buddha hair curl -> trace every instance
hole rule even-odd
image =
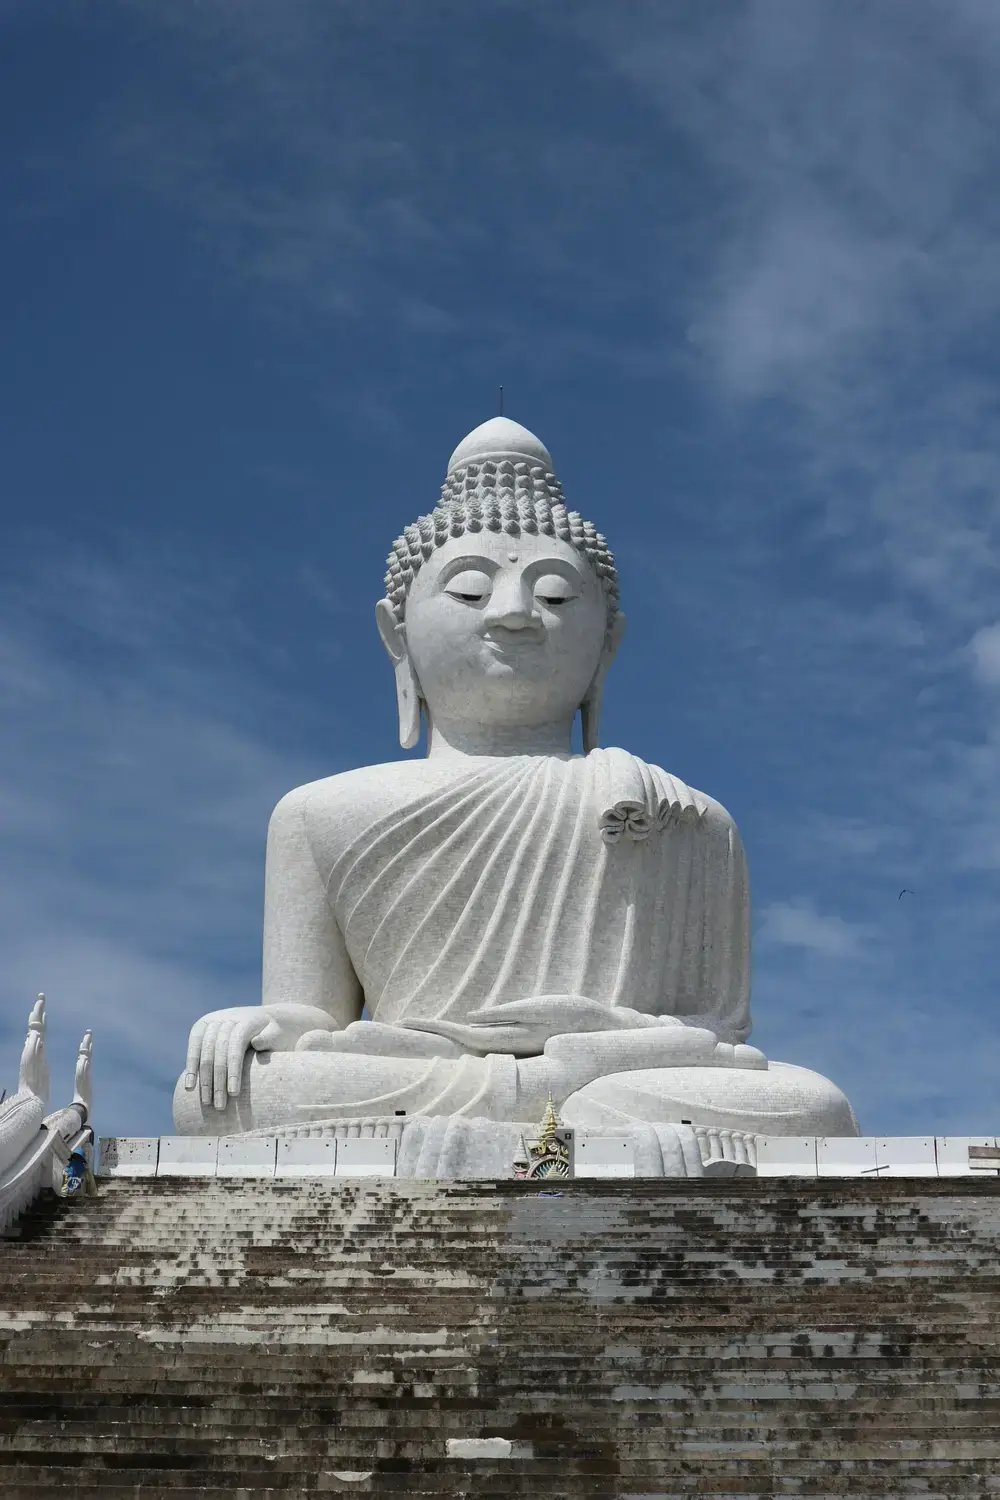
[[[585,556],[602,584],[607,608],[607,622],[609,631],[619,608],[619,583],[614,558],[603,535],[574,511],[567,510],[558,478],[539,465],[505,459],[464,465],[449,473],[442,488],[441,499],[433,511],[409,525],[393,544],[385,575],[386,596],[398,623],[403,623],[407,596],[420,566],[450,538],[485,531],[513,536],[541,534],[564,540]]]

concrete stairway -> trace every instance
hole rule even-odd
[[[369,1181],[112,1180],[94,1201],[40,1201],[0,1243],[0,1494],[11,1497],[286,1497],[348,1492],[403,1496],[688,1497],[1000,1497],[1000,1180],[577,1181],[545,1194],[534,1185]],[[468,1440],[503,1439],[477,1455]]]

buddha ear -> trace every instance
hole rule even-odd
[[[394,665],[397,665],[406,654],[405,635],[405,626],[397,619],[394,607],[388,599],[383,599],[376,604],[376,623],[382,642]]]
[[[422,702],[419,685],[406,648],[405,627],[397,618],[392,604],[383,598],[376,606],[376,620],[381,639],[394,665],[395,673],[400,745],[406,749],[414,748],[420,738]]]
[[[600,746],[600,724],[604,682],[625,632],[626,620],[623,614],[617,613],[608,634],[597,671],[581,707],[583,751],[586,755]]]

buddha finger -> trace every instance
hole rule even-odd
[[[440,1020],[423,1020],[406,1022],[407,1028],[419,1032],[432,1032],[445,1038],[472,1052],[483,1055],[493,1052],[517,1055],[531,1055],[541,1052],[549,1032],[545,1026],[532,1026],[521,1024],[487,1025],[481,1022],[470,1024]]]
[[[201,1103],[206,1106],[211,1104],[213,1088],[214,1058],[216,1041],[222,1022],[218,1019],[209,1019],[201,1044],[199,1068]]]
[[[767,1056],[757,1048],[746,1044],[736,1044],[733,1049],[734,1061],[734,1066],[756,1070],[768,1070],[769,1066]]]
[[[207,1018],[202,1018],[192,1027],[189,1037],[187,1053],[185,1077],[185,1089],[192,1090],[197,1085],[203,1040],[208,1024]]]
[[[707,1030],[691,1027],[673,1028],[659,1027],[640,1031],[613,1031],[561,1035],[549,1039],[545,1046],[545,1055],[568,1068],[581,1079],[586,1073],[593,1078],[615,1072],[658,1067],[725,1066],[716,1050],[716,1036]]]
[[[516,1024],[547,1028],[549,1034],[586,1029],[607,1029],[622,1024],[610,1008],[583,996],[572,994],[528,996],[520,1000],[482,1007],[471,1011],[467,1018],[469,1024],[482,1027]]]
[[[227,1068],[230,1040],[234,1035],[239,1039],[243,1028],[231,1021],[223,1021],[215,1038],[213,1061],[213,1105],[218,1110],[224,1110],[227,1102]]]
[[[261,1022],[253,1020],[246,1020],[242,1023],[234,1023],[229,1033],[224,1063],[225,1086],[230,1096],[238,1095],[242,1086],[244,1063],[248,1046],[252,1041],[255,1033],[261,1029]]]

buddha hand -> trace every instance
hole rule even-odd
[[[238,1095],[242,1086],[244,1063],[248,1048],[258,1051],[290,1051],[307,1031],[336,1029],[336,1024],[327,1013],[311,1006],[289,1003],[260,1007],[234,1007],[211,1012],[194,1024],[189,1037],[184,1087],[192,1091],[200,1081],[201,1104],[225,1110],[229,1096]]]
[[[563,1086],[571,1091],[594,1079],[611,1073],[656,1068],[689,1067],[765,1070],[769,1067],[766,1056],[751,1045],[722,1043],[709,1029],[681,1024],[679,1029],[659,1029],[642,1033],[611,1031],[588,1035],[578,1034],[553,1037],[546,1044],[542,1061],[562,1076]]]
[[[572,1093],[595,1079],[618,1073],[649,1069],[694,1068],[767,1070],[766,1056],[751,1045],[722,1043],[713,1032],[702,1027],[681,1023],[644,1029],[624,1029],[559,1034],[548,1039],[543,1054],[518,1061],[518,1094],[536,1110],[548,1095],[562,1102]]]
[[[474,1053],[510,1053],[521,1058],[540,1054],[551,1037],[587,1033],[677,1028],[686,1029],[685,1023],[672,1016],[653,1016],[622,1006],[611,1007],[581,995],[565,994],[538,996],[470,1011],[466,1023],[437,1020],[412,1019],[402,1023],[406,1027],[443,1036]]]

